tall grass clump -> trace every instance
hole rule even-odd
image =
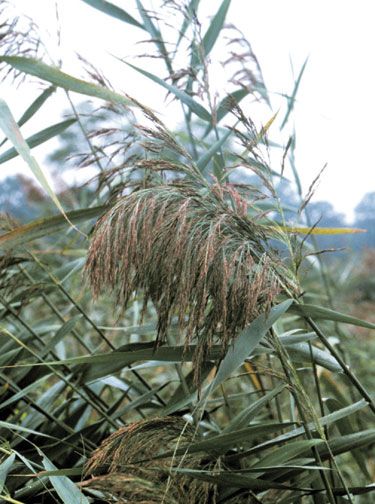
[[[322,252],[314,246],[314,235],[360,232],[356,229],[325,229],[310,221],[308,208],[315,184],[304,197],[295,163],[296,138],[292,122],[295,100],[305,64],[288,96],[268,92],[258,60],[242,34],[225,23],[231,0],[222,0],[210,20],[201,19],[199,2],[164,2],[152,10],[136,0],[129,12],[110,2],[76,0],[88,14],[99,10],[105,23],[123,23],[125,32],[132,29],[147,48],[131,62],[120,53],[116,64],[163,91],[180,116],[164,125],[148,96],[131,96],[113,89],[107,77],[80,56],[85,78],[64,72],[64,61],[53,64],[41,55],[42,41],[23,26],[27,21],[10,16],[6,2],[1,2],[1,68],[6,79],[16,76],[30,92],[37,78],[40,90],[17,122],[6,102],[0,100],[0,126],[5,135],[1,143],[0,165],[16,158],[29,170],[36,182],[23,181],[27,194],[39,194],[33,203],[41,217],[26,223],[4,214],[0,219],[0,501],[18,503],[60,502],[70,504],[126,502],[175,504],[238,503],[368,504],[373,500],[375,428],[373,390],[367,390],[358,372],[353,344],[374,329],[374,324],[341,309],[334,286],[340,285],[338,268],[327,269]],[[57,165],[55,190],[31,149],[59,137],[62,146],[50,152],[49,159]],[[53,104],[57,92],[66,101],[65,117],[45,125],[39,110]],[[213,86],[212,65],[221,60],[229,75],[227,86]],[[65,184],[59,173],[69,169],[86,175],[84,185]],[[283,188],[292,191],[292,178],[297,188],[296,204],[289,204],[280,196]],[[24,139],[24,124],[35,132]],[[143,64],[151,56],[154,66]]]

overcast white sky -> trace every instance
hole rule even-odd
[[[272,91],[290,94],[293,86],[292,61],[296,74],[307,56],[309,60],[300,88],[295,115],[297,135],[297,164],[305,190],[326,162],[328,165],[313,200],[324,199],[330,201],[336,209],[351,218],[353,209],[367,191],[375,191],[375,172],[373,148],[375,132],[375,66],[373,53],[375,46],[375,32],[373,25],[375,6],[373,0],[313,0],[233,0],[226,20],[237,25],[249,39],[261,65],[267,87]],[[72,55],[76,50],[104,71],[115,85],[161,112],[167,122],[171,121],[161,100],[162,94],[159,88],[116,63],[108,54],[112,53],[121,56],[134,52],[134,43],[144,38],[139,30],[99,13],[79,0],[58,0],[61,29],[61,44],[60,55],[64,61],[63,69],[78,76],[82,75]],[[49,48],[56,39],[55,2],[51,0],[12,0],[17,9],[33,18],[42,29],[50,34]],[[35,96],[28,96],[26,86],[16,91],[2,83],[0,91],[17,118]],[[212,15],[220,5],[220,0],[201,0],[203,17]],[[111,0],[131,13],[135,13],[133,0]],[[44,127],[58,120],[59,110],[49,110]],[[2,173],[9,173],[16,165],[1,165]],[[275,95],[273,105],[276,111],[283,100]],[[34,151],[39,161],[43,161],[43,149]],[[150,65],[144,60],[136,64],[143,64]],[[264,116],[265,123],[270,116]]]

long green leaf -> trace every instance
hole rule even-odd
[[[241,100],[249,94],[249,89],[241,88],[229,94],[222,99],[217,108],[216,115],[216,123],[218,123],[233,109],[233,105],[240,103]],[[212,124],[208,125],[203,135],[203,138],[207,136],[207,135],[213,128]]]
[[[314,439],[308,440],[303,440],[290,442],[284,446],[275,450],[263,457],[258,461],[250,466],[253,469],[258,468],[263,466],[267,466],[281,464],[290,460],[313,447],[319,445],[324,444],[324,441],[320,439]]]
[[[113,352],[105,354],[91,355],[73,358],[62,361],[57,361],[48,364],[60,366],[63,362],[66,365],[78,365],[77,371],[83,383],[87,383],[120,370],[130,364],[141,361],[152,360],[162,361],[167,363],[184,362],[188,362],[192,360],[196,346],[192,345],[185,350],[183,346],[177,347],[161,347],[155,350],[153,344],[147,348],[126,352]],[[212,349],[209,357],[215,359],[219,358],[220,354],[220,348]],[[79,365],[85,364],[83,368]]]
[[[26,110],[21,117],[18,122],[18,126],[20,127],[25,124],[28,120],[34,116],[35,114],[42,106],[47,100],[56,90],[56,86],[50,86],[41,93],[32,103]],[[6,138],[0,143],[0,147],[6,142],[7,138]]]
[[[274,482],[271,480],[256,478],[246,475],[235,473],[229,471],[215,472],[211,472],[186,469],[173,469],[172,472],[180,473],[198,479],[216,484],[225,487],[247,489],[255,491],[264,491],[270,489],[293,489],[295,488],[283,484]]]
[[[287,345],[287,349],[290,356],[293,360],[300,359],[303,361],[311,361],[311,354],[312,352],[312,357],[315,363],[331,371],[337,372],[341,372],[342,370],[341,366],[337,363],[336,359],[327,352],[313,346],[311,346],[311,352],[308,344],[304,343],[299,343],[291,345]]]
[[[197,162],[197,166],[202,173],[213,156],[219,151],[221,147],[226,141],[233,132],[233,130],[229,129],[221,138],[210,147],[207,151]]]
[[[195,114],[202,119],[209,122],[211,121],[211,116],[209,112],[201,105],[192,98],[188,94],[174,86],[166,82],[160,78],[153,74],[134,65],[125,62],[125,64],[129,66],[135,70],[163,87],[178,98],[181,102],[188,106],[189,109]]]
[[[81,94],[98,98],[112,102],[120,105],[129,106],[136,106],[131,100],[107,88],[71,76],[54,67],[49,66],[42,62],[35,59],[17,56],[1,56],[0,62],[4,62],[16,69],[29,75],[32,75],[64,89]]]
[[[2,492],[6,479],[7,476],[10,470],[13,465],[15,459],[15,455],[16,454],[12,453],[0,464],[0,493]]]
[[[0,236],[0,250],[9,250],[16,247],[21,246],[31,241],[60,231],[66,227],[68,223],[64,217],[60,215],[36,220],[13,230]],[[66,214],[70,222],[75,224],[89,220],[97,217],[104,213],[106,207],[102,206],[81,209],[68,212]]]
[[[96,9],[112,17],[142,29],[145,29],[143,25],[130,15],[118,6],[111,3],[105,0],[82,0],[82,1]]]
[[[251,353],[275,322],[285,313],[292,304],[292,300],[287,300],[272,308],[267,316],[262,314],[243,330],[233,344],[228,350],[218,369],[217,373],[214,380],[206,390],[211,392],[227,379],[244,361]]]
[[[225,453],[230,449],[240,445],[242,446],[251,444],[257,437],[268,434],[271,434],[294,424],[291,422],[264,422],[264,423],[253,425],[246,428],[231,432],[226,432],[218,435],[210,436],[203,440],[192,443],[188,445],[179,447],[175,450],[171,450],[151,458],[155,460],[171,456],[172,455],[183,455],[184,453],[211,452],[216,454]]]
[[[193,18],[196,14],[200,0],[190,0],[189,4],[186,8],[186,11],[184,16],[184,20],[180,30],[179,31],[179,37],[176,46],[177,46],[177,48],[181,41],[184,36],[189,25],[190,25]]]
[[[285,389],[285,385],[282,384],[265,394],[265,396],[257,400],[244,409],[233,418],[223,431],[223,433],[232,432],[239,429],[244,428],[266,403],[270,402],[273,398],[277,396],[281,391]]]
[[[293,303],[293,305],[289,308],[288,312],[291,313],[297,314],[297,315],[310,317],[314,319],[321,319],[350,324],[367,328],[371,329],[375,329],[375,324],[354,317],[326,308],[317,305],[309,304],[303,304]]]
[[[322,427],[329,425],[338,421],[339,420],[357,412],[365,408],[369,404],[363,399],[355,403],[332,413],[324,416],[319,419],[319,422]],[[305,427],[300,427],[277,437],[271,440],[261,443],[249,450],[248,449],[248,454],[257,452],[269,447],[274,446],[281,443],[305,434]],[[308,428],[312,430],[316,430],[316,425],[312,422],[308,424]]]
[[[144,27],[149,34],[152,40],[156,45],[158,49],[159,53],[164,60],[166,64],[168,70],[170,74],[173,72],[172,66],[169,55],[167,50],[161,33],[157,26],[154,23],[151,16],[148,13],[147,9],[145,9],[140,0],[136,0],[137,7],[140,14],[144,23]]]
[[[365,457],[360,449],[352,449],[351,454],[355,460],[363,474],[365,478],[370,479],[370,475],[367,468],[366,463]],[[336,422],[336,425],[341,435],[343,436],[355,433],[355,429],[352,423],[350,418],[344,417]],[[342,408],[342,404],[337,400],[332,398],[328,398],[325,403],[329,411],[332,412],[338,411]]]
[[[329,442],[330,452],[326,446],[326,445],[318,447],[319,454],[323,459],[331,457],[330,450],[333,455],[337,455],[348,452],[352,452],[352,450],[359,449],[364,447],[368,447],[375,443],[375,429],[368,429],[363,431],[362,431],[332,439],[331,438]]]
[[[0,428],[3,428],[7,430],[14,431],[18,431],[24,433],[31,434],[43,437],[51,438],[52,437],[48,435],[41,432],[38,432],[34,430],[23,427],[22,426],[10,423],[11,422],[0,421]]]
[[[28,145],[24,139],[14,118],[8,106],[4,100],[0,99],[0,126],[4,133],[14,146],[19,155],[20,155],[29,167],[40,184],[50,197],[56,206],[66,219],[65,212],[60,202],[49,183],[45,173],[32,155]]]
[[[30,149],[39,145],[60,134],[76,122],[76,119],[69,119],[58,123],[46,128],[27,138],[26,141]],[[0,164],[10,160],[16,157],[19,153],[15,148],[11,148],[0,155]]]
[[[89,504],[89,500],[87,498],[73,482],[66,476],[49,476],[51,483],[59,497],[61,498],[64,504]],[[56,471],[57,467],[46,457],[43,457],[43,465],[47,471]]]
[[[203,38],[203,47],[205,56],[207,56],[210,52],[214,46],[223,27],[225,20],[226,15],[230,5],[231,0],[223,0],[222,4],[212,20],[211,19],[210,25],[206,33]]]
[[[308,58],[306,58],[306,59],[302,66],[299,74],[295,83],[295,85],[292,94],[288,99],[288,108],[285,116],[279,129],[283,129],[288,120],[289,116],[292,111],[293,110],[296,97],[300,84],[301,80],[307,64],[308,60]]]

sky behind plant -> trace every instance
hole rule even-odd
[[[297,133],[297,164],[305,191],[326,162],[327,166],[313,200],[329,200],[337,210],[343,212],[350,218],[353,210],[365,193],[375,190],[375,175],[372,144],[375,131],[373,118],[375,114],[375,76],[372,50],[375,45],[375,33],[372,27],[374,5],[371,0],[330,2],[319,0],[311,2],[268,0],[233,0],[226,20],[236,25],[248,38],[261,65],[266,85],[272,93],[273,109],[278,110],[285,102],[279,93],[291,94],[294,80],[308,56],[308,61],[298,94],[294,119]],[[143,38],[139,30],[103,15],[79,0],[57,1],[59,20],[56,20],[55,2],[42,0],[13,0],[14,8],[35,20],[46,37],[51,60],[56,62],[61,58],[64,70],[81,77],[82,72],[74,53],[78,52],[104,72],[117,89],[125,91],[161,113],[161,118],[172,127],[174,120],[173,106],[166,108],[159,88],[117,61],[113,57],[133,56],[147,51],[144,45],[135,44]],[[35,97],[25,85],[17,90],[8,82],[2,85],[2,93],[17,118]],[[67,108],[66,98],[61,92],[53,110],[46,108],[44,113],[45,127],[58,119],[57,103],[61,103],[61,109]],[[207,20],[217,9],[221,2],[217,0],[201,0],[201,18]],[[218,88],[225,87],[225,72],[219,64],[213,67],[213,80]],[[137,64],[157,73],[161,67],[160,61],[137,60]],[[17,161],[3,166],[3,174],[9,174],[18,169],[28,170]],[[48,144],[35,150],[36,157],[41,161],[50,148]],[[271,117],[271,111],[260,113],[255,109],[256,119],[264,123]],[[136,16],[131,2],[112,1]],[[220,45],[211,58],[220,62]],[[31,123],[30,134],[36,131],[37,125]],[[283,138],[286,144],[288,136],[287,130]],[[156,10],[159,3],[155,1],[152,6]],[[60,46],[57,32],[60,25]]]

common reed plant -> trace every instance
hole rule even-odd
[[[137,30],[146,48],[132,64],[119,53],[117,63],[149,81],[176,103],[181,113],[179,124],[164,125],[147,97],[116,92],[105,75],[81,58],[87,76],[83,79],[63,72],[63,61],[55,64],[28,48],[43,48],[8,13],[6,2],[1,2],[0,36],[3,42],[0,63],[7,80],[13,71],[30,90],[36,77],[43,87],[17,123],[6,103],[0,101],[0,125],[4,133],[0,164],[18,157],[28,166],[47,196],[38,200],[45,217],[24,224],[4,215],[1,221],[0,252],[0,498],[3,502],[80,504],[114,502],[181,504],[207,503],[370,503],[373,499],[374,399],[357,375],[347,341],[356,341],[359,329],[374,330],[374,324],[341,311],[331,287],[335,280],[309,238],[317,233],[353,232],[357,230],[322,229],[306,216],[312,189],[295,208],[280,201],[277,188],[291,173],[300,189],[294,153],[293,108],[305,65],[287,97],[268,92],[257,58],[243,35],[225,23],[231,0],[223,0],[209,21],[200,19],[199,1],[162,3],[154,11],[136,0],[131,12],[107,1],[77,0],[89,13],[101,11],[104,22],[123,22],[125,30]],[[67,132],[64,145],[70,158],[60,166],[90,171],[84,186],[54,191],[31,149]],[[52,101],[58,88],[65,97],[70,116],[49,125],[40,125],[39,110]],[[225,92],[212,86],[211,63],[220,59],[231,73]],[[151,73],[143,63],[147,55],[160,63],[160,73]],[[33,125],[36,132],[24,140],[23,125]],[[78,105],[75,94],[91,100],[91,104]]]

